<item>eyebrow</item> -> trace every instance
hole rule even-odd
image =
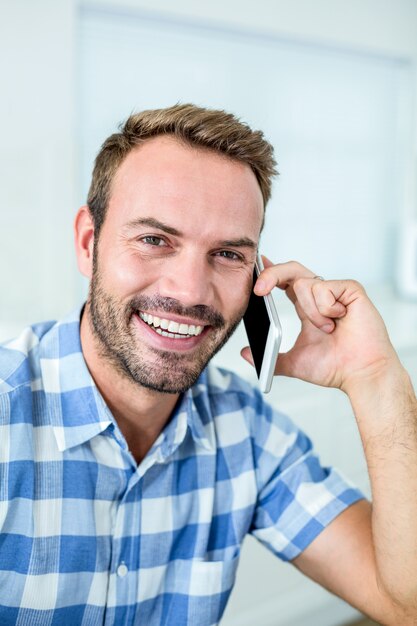
[[[182,233],[177,229],[152,217],[145,217],[143,218],[138,218],[130,221],[125,225],[129,229],[133,229],[142,226],[148,226],[152,228],[155,228],[173,236],[182,236]],[[240,238],[224,240],[219,241],[217,245],[224,247],[246,247],[257,250],[257,245],[254,241],[247,237],[240,237]]]
[[[132,229],[136,228],[140,226],[147,226],[161,230],[166,233],[175,236],[179,236],[182,234],[178,230],[173,227],[166,224],[156,219],[151,217],[145,218],[139,218],[132,220],[127,223],[127,228]]]
[[[248,238],[244,237],[242,238],[235,239],[229,240],[223,240],[219,242],[219,245],[226,247],[247,247],[253,249],[257,249],[257,244],[252,240]]]

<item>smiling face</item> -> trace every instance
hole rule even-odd
[[[169,136],[153,138],[130,152],[117,171],[104,223],[95,244],[91,271],[87,272],[82,261],[79,266],[92,277],[86,312],[99,353],[121,373],[136,383],[159,392],[181,393],[192,385],[210,359],[230,336],[244,313],[252,284],[252,274],[263,215],[263,200],[256,178],[249,166],[210,151],[185,146]]]

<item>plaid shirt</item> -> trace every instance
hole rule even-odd
[[[242,541],[250,532],[283,560],[294,559],[339,513],[362,496],[331,469],[322,468],[313,453],[310,440],[287,418],[271,409],[256,390],[232,374],[209,367],[183,397],[172,418],[138,467],[129,451],[125,439],[90,376],[81,352],[78,311],[60,323],[43,323],[27,329],[18,338],[0,348],[0,624],[25,626],[134,625],[207,626],[219,622],[233,585]]]

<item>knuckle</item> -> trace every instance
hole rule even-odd
[[[315,291],[320,291],[324,289],[328,289],[328,286],[326,286],[324,281],[318,280],[314,280],[314,281],[312,284],[312,290]]]
[[[306,279],[302,277],[297,277],[293,282],[293,287],[294,291],[298,291],[303,288],[306,284]]]
[[[364,291],[364,288],[362,284],[358,281],[354,279],[350,279],[348,282],[357,289]]]
[[[298,261],[292,260],[287,263],[293,268],[294,268],[294,271],[301,270],[299,269],[305,270],[306,268],[301,264]]]
[[[318,304],[318,306],[317,307],[320,314],[327,317],[327,316],[331,315],[332,311],[332,306],[322,303],[324,304]]]
[[[357,291],[361,291],[359,292],[365,293],[365,288],[358,280],[354,279],[347,279],[340,281],[344,286],[346,288],[350,290]]]

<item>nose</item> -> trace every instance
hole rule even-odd
[[[198,254],[178,254],[175,258],[171,258],[164,266],[163,273],[159,281],[159,292],[161,296],[175,299],[185,306],[194,306],[204,304],[213,304],[214,287],[212,279],[212,274],[209,263],[204,255]]]

